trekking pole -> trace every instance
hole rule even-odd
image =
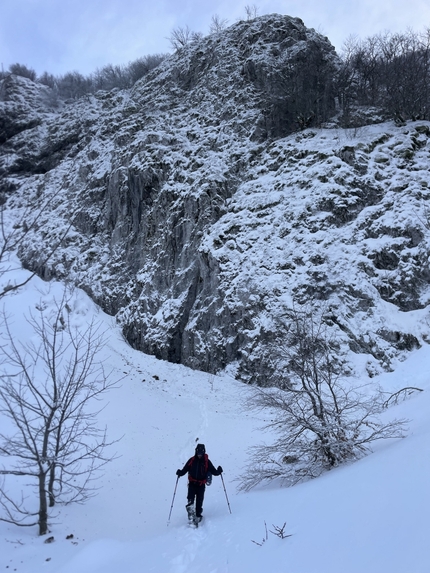
[[[230,514],[232,513],[229,501],[226,490],[223,478],[222,473],[220,475],[222,482],[226,498]]]
[[[177,476],[177,478],[174,491],[172,502],[171,506],[168,520],[167,525],[167,526],[169,525],[172,512],[173,507],[176,494],[177,487],[179,479],[179,476]]]

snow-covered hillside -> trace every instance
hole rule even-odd
[[[52,521],[49,536],[38,537],[36,528],[22,529],[0,522],[0,569],[22,573],[138,573],[144,572],[165,573],[260,573],[265,570],[282,573],[427,573],[430,560],[428,515],[430,509],[428,483],[430,472],[429,444],[430,348],[426,345],[413,352],[394,372],[381,375],[376,379],[386,391],[393,391],[410,384],[426,390],[386,412],[386,417],[409,418],[408,436],[402,440],[381,442],[372,454],[356,463],[339,468],[318,479],[287,489],[275,484],[238,494],[236,480],[244,470],[249,445],[271,440],[271,436],[258,431],[264,416],[241,410],[241,406],[250,388],[227,376],[215,376],[158,360],[132,349],[124,340],[114,319],[106,315],[80,290],[76,290],[71,305],[72,324],[84,326],[93,317],[108,329],[108,340],[104,353],[104,363],[122,382],[106,396],[106,407],[100,415],[99,424],[107,424],[110,439],[122,437],[115,447],[119,457],[107,466],[98,495],[84,505],[63,507]],[[230,515],[221,480],[215,477],[206,492],[203,524],[196,530],[188,528],[185,510],[186,478],[180,478],[169,526],[167,522],[176,480],[175,471],[192,455],[197,441],[205,443],[211,460],[223,466],[225,484],[232,511]],[[30,334],[23,318],[42,301],[48,310],[64,288],[59,282],[44,283],[35,277],[25,287],[3,299],[16,340],[25,341]],[[270,532],[285,524],[286,539],[281,539]],[[51,544],[44,543],[50,535],[55,539]],[[22,270],[15,278],[27,276]]]
[[[425,121],[374,124],[351,129],[340,129],[333,107],[333,121],[318,123],[325,127],[295,132],[285,115],[291,113],[289,73],[301,74],[306,61],[306,80],[330,93],[329,70],[339,62],[329,41],[294,17],[271,15],[244,22],[190,44],[170,56],[130,90],[99,92],[53,107],[46,87],[13,75],[3,80],[0,93],[0,121],[4,126],[0,151],[1,192],[8,198],[6,208],[28,232],[18,251],[23,263],[44,277],[70,280],[85,290],[108,313],[116,316],[130,345],[157,357],[209,372],[228,371],[244,381],[266,383],[276,365],[270,349],[274,338],[282,345],[282,334],[275,324],[293,303],[316,300],[319,313],[341,345],[342,358],[352,369],[358,353],[369,376],[393,368],[411,351],[423,345],[429,334],[426,309],[429,301],[429,190],[430,124]],[[30,208],[37,220],[18,221],[25,208]],[[309,63],[317,54],[321,65],[313,68]]]

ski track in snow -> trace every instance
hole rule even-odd
[[[207,534],[204,527],[200,527],[188,532],[185,536],[183,549],[179,555],[171,560],[170,565],[169,573],[185,573],[189,571],[199,552],[199,549],[206,538]]]

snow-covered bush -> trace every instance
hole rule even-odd
[[[374,440],[404,437],[405,420],[382,422],[379,415],[383,407],[383,394],[378,390],[367,391],[367,386],[355,387],[342,378],[342,366],[336,358],[336,341],[329,337],[323,320],[315,317],[313,309],[292,310],[285,325],[284,345],[278,350],[283,365],[277,377],[277,388],[257,388],[247,403],[248,407],[269,410],[271,419],[263,428],[275,430],[280,437],[272,444],[252,447],[249,465],[241,481],[241,489],[248,490],[262,481],[279,478],[289,486],[305,479],[317,477],[322,473],[348,461],[358,459],[370,450],[370,445]]]

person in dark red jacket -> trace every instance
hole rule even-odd
[[[178,469],[175,474],[179,477],[188,473],[188,493],[187,497],[188,501],[186,507],[190,521],[194,518],[194,513],[198,521],[201,521],[205,488],[209,474],[217,476],[223,472],[222,466],[215,468],[211,461],[210,461],[206,452],[204,444],[197,444],[195,451],[195,455],[188,460],[182,469]],[[194,502],[196,499],[196,505],[194,511]]]

